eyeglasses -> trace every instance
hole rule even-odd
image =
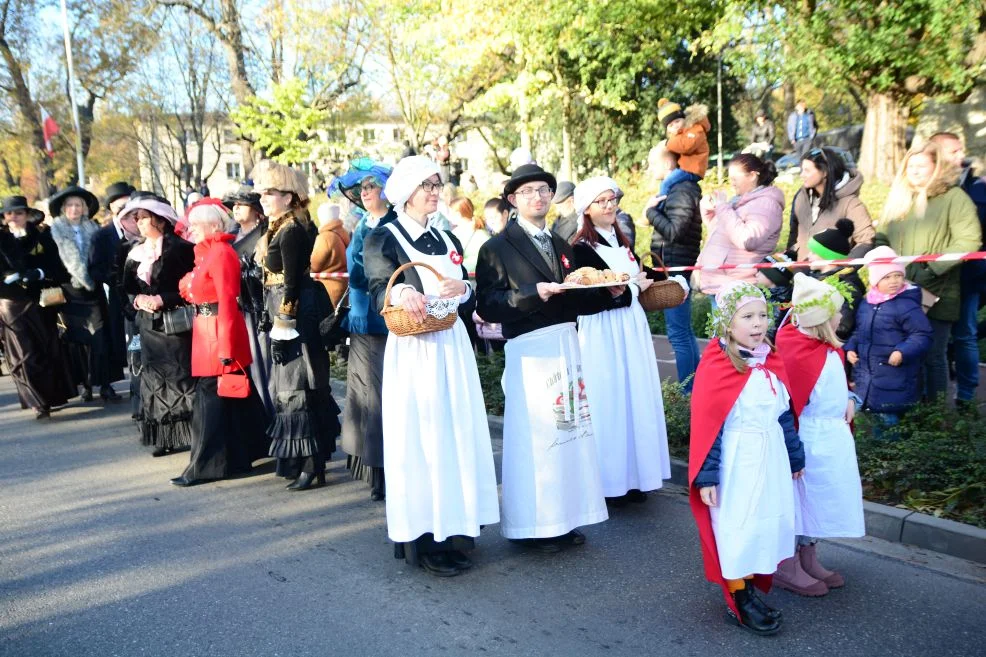
[[[426,181],[420,184],[421,189],[427,193],[431,193],[440,192],[443,186],[442,182],[436,182]]]
[[[524,188],[516,191],[515,194],[523,198],[528,199],[538,196],[545,198],[553,196],[555,191],[545,185],[544,187],[534,188]]]
[[[823,161],[827,163],[827,158],[823,149],[821,148],[815,148],[810,150],[807,155],[809,158],[813,158],[820,157]]]
[[[617,207],[619,203],[619,199],[615,197],[604,199],[596,199],[591,203],[600,207],[600,208]]]
[[[360,192],[369,192],[379,188],[380,186],[373,182],[365,182],[360,187]]]

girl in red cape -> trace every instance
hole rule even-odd
[[[698,526],[707,580],[721,585],[731,616],[744,628],[761,635],[775,634],[780,628],[781,613],[765,604],[753,587],[768,592],[776,565],[794,554],[795,536],[794,488],[791,481],[803,475],[804,451],[795,427],[784,366],[766,337],[769,321],[768,304],[759,288],[747,282],[735,282],[722,288],[716,296],[717,309],[710,317],[710,335],[719,337],[710,341],[697,369],[691,404],[691,430],[689,464],[690,504]]]
[[[817,558],[817,538],[858,537],[865,535],[861,485],[851,424],[858,400],[849,390],[846,378],[842,345],[836,335],[845,295],[835,285],[798,273],[794,278],[791,315],[792,323],[786,325],[777,333],[777,346],[792,384],[791,398],[805,452],[806,475],[795,482],[795,500],[797,541],[796,554],[779,565],[773,579],[777,586],[801,595],[816,597],[845,584],[842,576],[823,567]]]

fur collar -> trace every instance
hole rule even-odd
[[[60,259],[71,277],[71,284],[77,288],[84,288],[91,291],[95,289],[94,283],[88,272],[88,260],[92,235],[100,228],[95,222],[87,218],[83,218],[79,224],[82,245],[81,250],[76,242],[74,229],[65,217],[57,217],[52,224],[50,232],[57,247]]]
[[[695,125],[708,118],[708,107],[704,104],[695,104],[686,108],[684,118],[686,128]]]

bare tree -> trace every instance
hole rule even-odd
[[[13,98],[17,108],[18,132],[23,135],[35,166],[41,198],[50,194],[53,177],[53,167],[46,151],[39,107],[29,88],[26,77],[28,43],[25,39],[35,31],[33,24],[37,14],[37,3],[33,0],[0,0],[0,73],[0,91]]]

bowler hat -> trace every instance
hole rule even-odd
[[[539,166],[535,164],[525,164],[514,170],[510,179],[504,184],[504,198],[515,193],[517,189],[526,183],[539,181],[547,183],[552,190],[556,190],[557,184],[555,177],[551,174],[545,171]]]
[[[113,202],[121,198],[130,196],[136,190],[130,183],[121,181],[111,184],[106,190],[104,201],[104,206],[107,210]]]
[[[560,203],[571,197],[574,193],[576,186],[570,181],[559,181],[556,192],[552,202],[556,204]]]
[[[38,222],[44,219],[44,214],[43,212],[28,205],[26,197],[18,195],[5,197],[0,208],[0,214],[20,210],[24,210],[28,213],[30,221]]]
[[[77,186],[70,186],[50,197],[48,201],[49,207],[49,212],[52,217],[59,217],[64,203],[69,197],[80,197],[86,204],[88,209],[87,216],[94,219],[99,210],[99,202],[96,196],[84,188]]]

